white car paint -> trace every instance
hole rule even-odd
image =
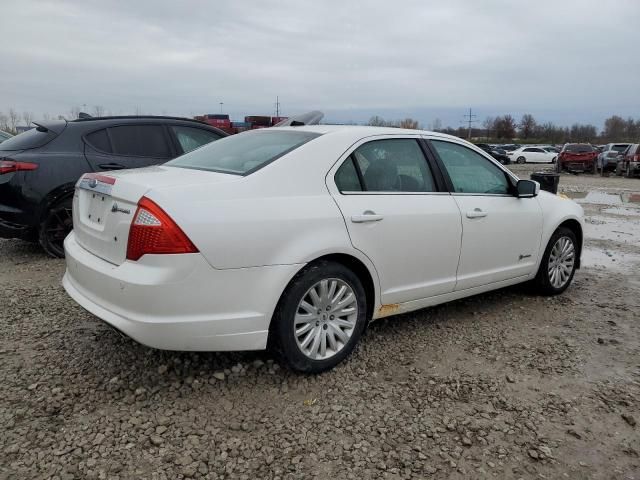
[[[79,187],[74,198],[74,230],[65,241],[67,268],[63,281],[66,291],[83,307],[141,343],[157,348],[181,350],[249,350],[265,348],[271,319],[278,300],[292,278],[310,262],[326,255],[346,255],[361,263],[369,273],[375,294],[372,319],[436,304],[532,279],[551,235],[563,221],[572,220],[583,226],[583,209],[575,203],[542,191],[534,198],[518,198],[514,196],[438,193],[340,194],[333,176],[344,160],[362,143],[383,138],[417,138],[445,140],[472,149],[517,181],[517,177],[478,148],[458,138],[438,133],[374,127],[313,126],[282,128],[323,134],[250,175],[242,176],[164,166],[104,173],[115,181],[106,195],[94,197]],[[137,261],[126,260],[127,234],[138,202],[143,195],[160,205],[198,248],[198,253],[159,255],[146,254]],[[379,221],[360,223],[357,219],[368,211],[381,217]],[[115,202],[120,210],[111,211]]]
[[[556,152],[548,151],[541,147],[533,146],[524,146],[509,153],[509,155],[512,159],[512,161],[517,162],[519,158],[524,158],[526,163],[553,163],[558,155]]]

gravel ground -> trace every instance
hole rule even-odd
[[[566,293],[553,299],[533,296],[523,287],[514,287],[374,323],[353,356],[335,370],[316,377],[296,375],[278,366],[267,353],[195,354],[154,351],[122,337],[69,300],[60,284],[64,262],[47,258],[36,246],[16,241],[0,241],[0,381],[3,389],[0,398],[0,478],[176,479],[333,478],[362,480],[372,478],[559,478],[640,479],[640,333],[638,310],[640,299],[640,204],[621,202],[632,192],[640,192],[640,180],[563,174],[560,189],[582,201],[588,217],[585,264]],[[523,177],[537,167],[517,165],[513,169]],[[616,194],[591,196],[596,189]]]

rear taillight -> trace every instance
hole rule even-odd
[[[176,223],[155,202],[143,196],[139,202],[130,228],[127,249],[127,260],[136,261],[146,254],[170,254],[195,253],[199,251]]]
[[[11,173],[19,171],[27,171],[34,170],[38,168],[38,164],[34,163],[26,162],[18,162],[11,160],[0,160],[0,175],[5,174]]]

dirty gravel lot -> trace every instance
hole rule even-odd
[[[555,298],[539,298],[518,286],[372,324],[358,351],[336,370],[314,377],[295,375],[278,366],[267,353],[197,354],[154,351],[123,338],[69,300],[60,285],[64,262],[48,258],[34,245],[16,241],[0,241],[0,423],[0,478],[208,479],[381,478],[516,478],[640,479],[640,312],[640,199],[629,194],[640,191],[639,179],[562,175],[560,189],[583,203],[588,219],[585,262],[567,293]],[[513,167],[524,179],[532,167],[526,165]]]

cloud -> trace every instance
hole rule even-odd
[[[419,112],[426,116],[474,105],[480,115],[532,110],[553,119],[568,111],[576,121],[592,120],[594,110],[633,115],[640,109],[636,88],[640,79],[640,62],[636,62],[640,28],[622,28],[624,22],[601,20],[604,12],[609,19],[640,19],[640,3],[635,0],[613,0],[605,4],[591,0],[536,1],[532,2],[501,0],[439,2],[418,0],[381,1],[327,0],[313,2],[288,0],[200,1],[169,2],[151,1],[50,1],[11,0],[4,3],[0,26],[5,41],[0,45],[0,111],[12,106],[21,111],[65,113],[74,105],[101,105],[113,113],[132,113],[136,106],[148,113],[189,115],[220,110],[219,103],[236,118],[252,113],[272,113],[275,96],[279,95],[285,113],[324,108],[340,118],[363,120],[376,111]]]

